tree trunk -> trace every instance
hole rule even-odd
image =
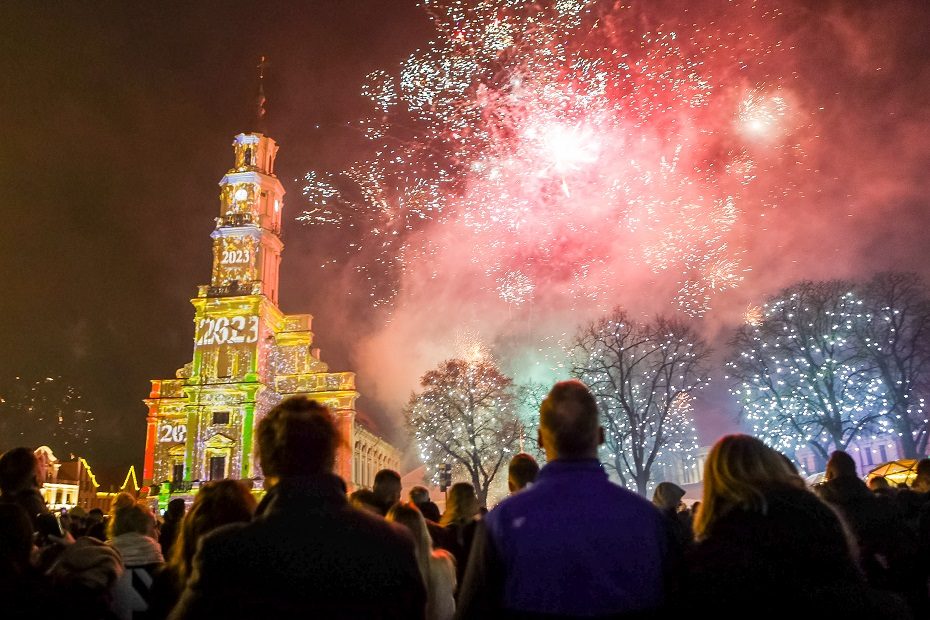
[[[485,484],[481,484],[477,471],[473,471],[471,474],[471,481],[476,493],[480,506],[486,506],[486,504],[489,482]]]
[[[916,459],[920,458],[913,435],[910,422],[903,415],[896,426],[900,434],[900,443],[903,458],[908,459]]]

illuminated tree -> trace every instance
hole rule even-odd
[[[869,321],[863,301],[851,283],[842,281],[813,282],[804,281],[787,288],[768,300],[763,307],[761,321],[741,326],[732,342],[733,354],[727,365],[734,382],[731,392],[739,401],[742,416],[751,423],[753,433],[771,445],[790,454],[805,446],[811,447],[822,466],[832,450],[844,449],[864,432],[883,430],[887,425],[883,383],[861,353],[856,334],[867,327]]]
[[[532,455],[542,465],[546,460],[545,453],[538,441],[539,417],[539,409],[551,386],[535,381],[530,381],[519,386],[517,393],[520,406],[519,416],[524,430],[520,450]]]
[[[60,377],[46,377],[38,379],[28,379],[24,377],[16,377],[0,384],[0,452],[15,446],[26,446],[34,448],[40,445],[48,445],[61,454],[78,454],[88,442],[94,419],[92,412],[87,407],[80,392]]]
[[[441,463],[449,463],[461,471],[467,472],[482,504],[486,503],[488,490],[503,464],[507,463],[519,444],[523,429],[518,417],[516,397],[512,380],[501,372],[490,358],[481,358],[471,361],[453,359],[445,361],[437,368],[426,373],[420,380],[422,392],[412,394],[404,413],[407,426],[415,440],[428,473],[434,475]]]
[[[884,273],[875,276],[861,288],[867,314],[866,320],[856,322],[857,344],[861,353],[883,382],[888,423],[899,435],[903,453],[906,458],[918,458],[926,452],[930,427],[923,397],[928,387],[927,382],[930,371],[930,300],[921,280],[916,274]]]
[[[631,320],[625,311],[617,309],[609,315],[583,328],[575,338],[572,354],[572,374],[587,384],[598,401],[606,433],[608,463],[616,472],[623,485],[645,495],[656,466],[664,464],[672,454],[682,455],[689,461],[696,449],[696,435],[691,417],[690,397],[710,381],[706,365],[709,352],[705,342],[698,338],[689,325],[662,317],[644,324]]]

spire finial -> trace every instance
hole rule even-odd
[[[266,100],[263,87],[263,83],[265,71],[269,64],[266,60],[266,56],[261,56],[259,64],[257,65],[259,82],[256,113],[256,121],[260,130],[264,128],[264,120],[267,112],[264,107]]]

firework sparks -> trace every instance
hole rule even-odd
[[[764,313],[762,307],[755,305],[753,305],[748,307],[744,313],[743,318],[744,323],[753,327],[757,327],[761,325],[764,318]]]
[[[353,232],[345,252],[370,281],[373,305],[391,304],[415,258],[427,254],[417,248],[428,244],[434,278],[444,278],[443,268],[461,269],[458,250],[473,247],[467,263],[485,292],[516,307],[534,300],[541,285],[570,299],[593,289],[604,300],[617,295],[614,265],[628,261],[678,282],[677,306],[690,315],[703,315],[715,294],[738,285],[742,278],[735,239],[746,191],[767,167],[760,157],[778,158],[780,140],[786,136],[786,101],[778,87],[766,88],[732,76],[778,49],[777,40],[766,44],[748,30],[738,37],[682,21],[680,31],[629,7],[593,0],[560,0],[547,4],[522,0],[424,0],[438,33],[433,45],[408,57],[396,77],[385,71],[373,72],[364,90],[377,112],[362,125],[374,148],[369,158],[338,174],[308,173],[304,195],[310,204],[300,220]],[[767,152],[751,147],[764,137]],[[600,274],[605,281],[593,284],[591,274]],[[763,11],[753,4],[739,10]]]

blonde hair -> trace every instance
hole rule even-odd
[[[750,511],[765,512],[767,505],[765,493],[770,487],[784,485],[805,489],[804,481],[791,469],[786,458],[753,436],[741,434],[723,436],[714,444],[705,462],[703,486],[703,497],[694,524],[695,537],[699,540],[706,537],[713,526],[720,518],[737,508]]]
[[[133,496],[122,491],[112,502],[107,532],[110,539],[128,533],[138,533],[154,538],[156,519],[150,508],[145,504],[136,500]]]
[[[418,509],[410,504],[398,503],[389,510],[385,518],[389,521],[397,523],[405,527],[412,533],[415,544],[415,552],[419,568],[424,582],[429,590],[430,568],[430,560],[432,556],[433,548],[432,541],[424,518]]]
[[[440,524],[444,526],[454,523],[463,523],[467,522],[480,512],[480,507],[473,484],[464,482],[454,483],[449,490],[447,498],[446,509],[441,518]]]

